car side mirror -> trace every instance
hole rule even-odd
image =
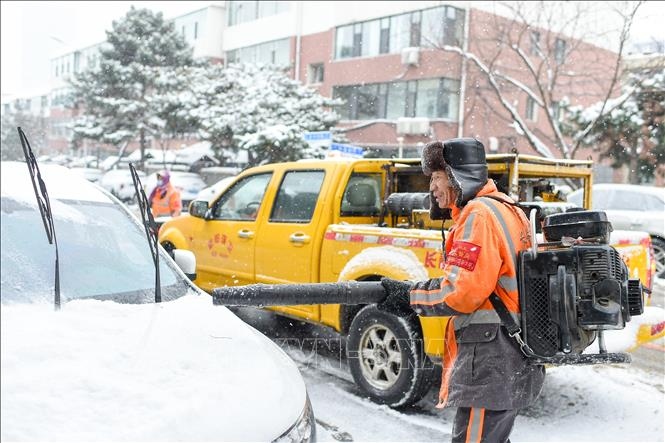
[[[195,255],[191,251],[184,249],[174,249],[172,252],[172,256],[177,265],[190,280],[193,281],[196,279],[196,260]]]
[[[189,215],[199,218],[206,218],[206,214],[209,208],[208,206],[208,202],[204,200],[195,200],[190,203],[189,210]]]

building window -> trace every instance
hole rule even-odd
[[[405,116],[406,90],[406,82],[394,82],[388,84],[386,111],[385,119],[396,120],[397,118]]]
[[[353,57],[353,25],[338,28],[336,34],[336,51],[335,49],[336,58],[348,58]]]
[[[290,51],[289,38],[272,41],[252,46],[240,48],[227,52],[227,59],[228,63],[248,63],[271,64],[279,66],[288,66],[290,63]]]
[[[374,56],[387,53],[398,53],[406,47],[452,45],[461,45],[463,33],[464,19],[464,11],[448,6],[442,6],[342,26],[337,28],[335,39],[336,45],[334,58],[339,59],[363,56]]]
[[[536,122],[537,120],[537,112],[536,103],[533,99],[533,98],[529,96],[527,97],[526,108],[526,118],[531,121]]]
[[[362,51],[362,24],[356,24],[353,26],[352,49],[352,57],[360,56]]]
[[[228,25],[232,26],[285,12],[289,10],[289,2],[285,1],[228,1],[229,10],[228,19]]]
[[[559,101],[553,101],[551,104],[551,113],[553,120],[558,121],[562,121],[563,117],[563,110]]]
[[[530,34],[530,54],[533,55],[537,55],[541,52],[540,47],[540,32],[536,31],[531,31]]]
[[[435,78],[402,82],[382,83],[359,85],[337,86],[333,88],[333,97],[343,99],[346,103],[340,110],[341,118],[347,120],[361,120],[384,119],[395,120],[400,117],[427,117],[433,119],[440,118],[456,120],[459,103],[459,81],[445,78]]]
[[[384,18],[380,20],[379,53],[382,54],[389,53],[390,49],[390,18]]]
[[[420,82],[415,80],[406,82],[406,89],[405,112],[405,117],[414,117],[416,114],[417,85]]]
[[[555,45],[554,52],[555,60],[557,64],[563,64],[565,60],[566,54],[566,41],[558,38],[555,41]]]
[[[391,17],[391,52],[393,53],[400,52],[402,48],[411,46],[410,29],[411,25],[410,14],[402,14],[402,15]]]
[[[464,17],[464,12],[456,8],[450,6],[427,9],[422,11],[422,32],[421,45],[428,47],[439,47],[444,45],[461,46],[463,37]]]
[[[198,22],[195,22],[194,25],[194,39],[196,40],[198,37]]]
[[[421,11],[417,11],[412,13],[411,14],[410,19],[409,42],[409,46],[414,47],[420,46],[421,42]]]
[[[314,64],[310,64],[308,68],[308,83],[312,84],[316,84],[324,82],[324,63],[316,63]]]

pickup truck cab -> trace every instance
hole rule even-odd
[[[167,249],[179,248],[194,251],[197,264],[197,285],[209,293],[215,288],[259,283],[272,284],[378,280],[384,276],[399,279],[421,280],[440,275],[442,256],[441,222],[429,219],[428,178],[421,173],[420,159],[339,159],[313,160],[263,165],[244,171],[223,191],[211,201],[193,201],[188,215],[177,217],[162,225],[158,240]],[[350,369],[355,381],[366,394],[377,402],[398,406],[414,403],[427,392],[433,379],[434,364],[443,352],[446,317],[398,318],[379,310],[373,305],[313,305],[304,300],[302,305],[270,307],[281,314],[330,327],[347,336],[347,352]],[[548,160],[537,157],[509,154],[488,156],[489,174],[503,191],[535,206],[556,207],[552,184],[554,180],[570,179],[585,189],[584,207],[591,207],[590,187],[592,180],[591,161]],[[648,243],[641,238],[625,242],[632,274],[641,276],[644,285],[650,287],[652,267]]]

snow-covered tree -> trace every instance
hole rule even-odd
[[[619,79],[621,58],[634,16],[641,2],[541,2],[494,2],[497,7],[503,8],[503,14],[483,18],[482,36],[475,39],[475,46],[471,48],[444,43],[445,33],[423,30],[429,35],[442,35],[440,39],[427,39],[427,46],[462,56],[468,73],[468,81],[473,87],[467,98],[465,119],[484,119],[492,124],[503,121],[510,130],[511,136],[524,138],[537,153],[546,157],[574,158],[584,137],[598,124],[596,119],[570,137],[563,135],[559,113],[571,93],[583,98],[596,97],[603,103],[598,117],[611,110],[606,104],[616,91]],[[591,41],[609,43],[613,38],[614,55],[587,43]],[[614,39],[607,30],[610,18],[619,24]],[[547,130],[531,115],[537,111],[545,116]],[[493,97],[499,98],[500,107],[494,104]],[[527,97],[527,106],[519,105]]]
[[[34,153],[38,156],[40,152],[43,152],[47,145],[47,134],[48,122],[45,117],[35,115],[18,110],[19,111],[8,113],[2,116],[1,133],[1,160],[23,160],[25,159],[17,128],[22,127],[26,135]]]
[[[99,67],[79,74],[72,83],[73,89],[72,100],[75,105],[82,105],[84,114],[76,121],[74,128],[75,138],[87,138],[115,145],[122,145],[137,139],[140,143],[142,164],[149,136],[157,139],[171,137],[186,130],[187,122],[178,121],[178,104],[170,102],[166,98],[176,78],[171,77],[169,82],[163,73],[180,66],[193,65],[192,48],[188,46],[183,37],[176,31],[173,23],[164,21],[162,14],[132,7],[125,17],[113,23],[112,30],[107,32],[107,40],[105,48],[101,50]]]
[[[250,166],[269,162],[293,160],[305,157],[323,157],[323,152],[310,150],[308,145],[302,140],[302,132],[328,130],[338,122],[338,115],[330,109],[340,102],[322,96],[315,91],[288,77],[285,73],[271,66],[247,64],[232,64],[227,67],[217,65],[183,70],[177,75],[189,77],[187,88],[174,93],[174,99],[188,109],[179,113],[180,116],[198,121],[201,139],[210,141],[221,161],[225,152],[247,151]]]
[[[574,128],[584,128],[597,119],[596,124],[581,141],[586,145],[592,146],[602,152],[601,157],[612,159],[612,165],[615,169],[626,165],[630,169],[629,180],[634,184],[649,181],[653,176],[659,165],[665,165],[665,67],[632,73],[629,77],[621,97],[609,101],[605,106],[612,110],[598,117],[603,104],[598,103],[587,108],[571,108],[571,120]]]

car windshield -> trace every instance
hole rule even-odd
[[[62,300],[91,298],[128,303],[154,303],[155,269],[143,229],[118,205],[108,202],[97,202],[51,199],[55,230],[58,244],[61,293]],[[1,303],[53,301],[55,249],[48,243],[40,215],[36,206],[3,194],[1,201],[1,296]],[[172,300],[184,294],[187,284],[162,255],[160,261],[160,272],[162,291],[162,300]]]

